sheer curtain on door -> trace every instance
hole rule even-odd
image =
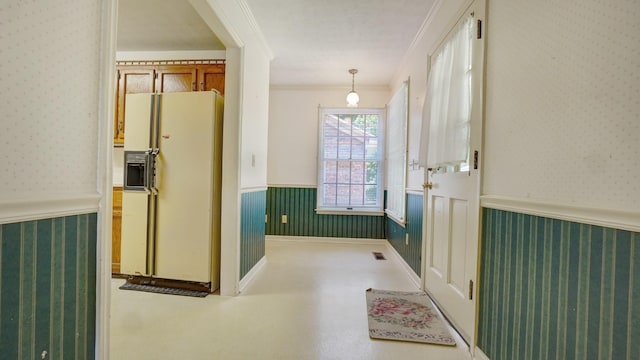
[[[423,113],[422,133],[420,143],[420,161],[421,165],[432,168],[444,167],[459,170],[468,169],[469,139],[470,141],[471,77],[472,58],[471,47],[473,18],[469,17],[460,24],[431,57],[431,65],[428,78],[427,91]]]

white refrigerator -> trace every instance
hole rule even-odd
[[[166,279],[172,281],[187,282],[212,292],[219,288],[220,258],[220,219],[222,130],[223,98],[216,91],[151,94],[127,94],[126,103],[124,180],[122,206],[121,273],[151,279]]]

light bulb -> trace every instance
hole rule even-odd
[[[352,91],[348,93],[347,98],[347,102],[349,107],[357,107],[359,102],[359,95],[354,91]]]

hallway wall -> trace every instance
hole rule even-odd
[[[97,217],[96,213],[0,225],[0,345],[2,359],[36,359],[44,355],[46,359],[93,359],[95,354],[96,330],[96,255]]]
[[[579,235],[572,233],[571,255],[591,243],[595,252],[611,251],[613,243],[603,238],[590,238],[594,223],[607,233],[632,234],[623,245],[638,248],[640,188],[640,147],[636,144],[640,134],[638,95],[640,91],[640,34],[637,30],[640,3],[624,0],[573,2],[554,0],[539,2],[516,2],[505,0],[489,0],[485,22],[486,50],[484,148],[480,163],[483,177],[481,204],[487,217],[495,211],[504,211],[513,218],[536,215],[565,227],[577,226],[591,230]],[[479,322],[480,347],[493,359],[516,359],[525,349],[519,334],[533,326],[495,297],[502,293],[527,302],[531,291],[524,284],[507,287],[497,277],[497,266],[508,261],[521,261],[516,271],[534,271],[523,259],[536,260],[528,247],[514,254],[516,241],[530,241],[533,246],[560,246],[558,234],[542,233],[538,238],[525,233],[523,240],[517,240],[510,234],[516,227],[505,223],[493,233],[483,233],[480,261],[483,273],[479,290],[482,313]],[[470,1],[442,1],[425,25],[423,33],[398,70],[392,85],[392,92],[407,78],[411,79],[410,135],[418,132],[421,125],[427,74],[427,58],[448,28]],[[571,260],[561,262],[565,268],[558,268],[556,252],[546,249],[549,260],[545,260],[545,279],[563,279]],[[551,310],[559,302],[568,301],[568,295],[556,287],[544,290],[553,305],[538,308],[534,313],[540,319],[554,316]],[[639,266],[626,267],[606,262],[602,274],[624,273],[637,278]],[[636,290],[619,283],[611,290],[615,299],[638,295]],[[564,354],[561,342],[549,339],[544,348],[536,349],[549,354]],[[582,271],[580,275],[585,285],[598,290],[607,283],[596,276],[592,279]],[[586,342],[597,344],[606,353],[606,346],[594,332],[583,327]],[[613,321],[609,313],[589,312],[592,324]],[[418,138],[409,136],[409,159],[416,157],[418,149],[414,145]],[[418,187],[421,177],[409,175],[409,187]],[[510,326],[498,336],[493,332],[504,325]],[[625,320],[616,317],[615,324],[623,324]],[[483,227],[492,225],[485,217]],[[638,261],[629,259],[629,265]]]
[[[319,214],[315,212],[317,193],[316,188],[269,187],[267,191],[267,216],[266,235],[342,238],[386,239],[385,216]],[[287,223],[282,223],[282,215],[287,215]]]
[[[100,0],[27,2],[12,0],[3,0],[0,10],[2,19],[2,63],[0,87],[0,99],[3,116],[0,134],[0,329],[1,358],[6,359],[67,358],[91,359],[102,350],[95,340],[102,335],[96,328],[96,298],[98,229],[97,224],[101,187],[99,150],[109,135],[100,136],[105,113],[99,104],[107,85],[102,82],[102,62],[109,62],[109,55],[103,53],[103,24],[109,3]]]
[[[387,238],[389,242],[403,259],[415,273],[418,278],[421,274],[422,260],[422,251],[423,201],[423,197],[421,193],[408,193],[406,200],[407,208],[406,223],[403,227],[393,220],[387,217]]]
[[[318,107],[346,107],[346,95],[349,91],[349,75],[345,68],[345,87],[323,87],[279,86],[270,88],[269,110],[268,145],[268,158],[267,181],[269,186],[288,187],[317,187],[318,117]],[[368,107],[384,108],[389,100],[391,95],[387,87],[368,87],[362,86],[357,88],[361,99],[359,107],[363,108]]]
[[[640,91],[640,32],[638,26],[640,2],[616,0],[609,2],[594,0],[568,3],[562,0],[539,2],[514,2],[506,0],[489,1],[487,29],[485,148],[483,195],[538,200],[547,202],[637,212],[640,196],[640,149],[637,142],[640,132],[638,95]]]
[[[484,209],[483,235],[479,303],[479,332],[478,346],[492,359],[634,359],[640,351],[640,285],[640,233],[491,209]]]
[[[266,198],[267,190],[258,190],[260,191],[243,192],[241,202],[241,228],[240,251],[240,273],[239,278],[243,279],[246,274],[265,256],[265,226]]]
[[[637,141],[640,131],[638,94],[640,90],[640,34],[637,30],[640,3],[625,1],[604,2],[593,0],[574,2],[555,0],[535,3],[494,0],[488,2],[484,171],[481,203],[484,208],[482,242],[478,346],[492,359],[583,358],[632,358],[637,352],[638,324],[640,312],[635,304],[640,297],[639,277],[640,183],[640,148]]]
[[[30,201],[44,202],[62,197],[94,196],[97,188],[97,173],[100,87],[101,63],[100,53],[101,47],[101,1],[93,0],[85,2],[73,1],[73,5],[57,0],[40,3],[4,0],[2,6],[3,15],[2,62],[2,79],[0,87],[3,115],[0,149],[2,168],[0,172],[0,204],[15,201],[24,203]]]

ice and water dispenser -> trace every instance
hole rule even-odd
[[[147,171],[148,161],[148,151],[125,151],[124,168],[124,179],[123,190],[128,191],[146,191],[148,188],[148,175]]]

